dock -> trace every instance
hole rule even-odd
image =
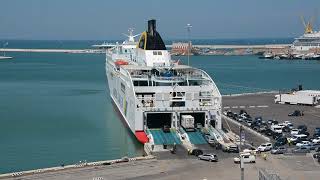
[[[31,48],[27,49],[13,48],[0,48],[0,52],[23,52],[40,53],[85,53],[92,54],[101,53],[105,53],[105,51],[104,50],[92,49],[37,49]]]

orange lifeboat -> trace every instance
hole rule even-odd
[[[116,66],[127,65],[128,65],[128,62],[123,60],[117,60],[115,63]]]

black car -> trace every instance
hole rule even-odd
[[[288,116],[303,116],[304,115],[302,111],[296,110],[293,112],[288,114]]]
[[[193,155],[198,156],[203,154],[203,151],[200,149],[195,149],[191,150],[191,153],[189,154]]]
[[[241,109],[239,113],[239,115],[246,114],[248,114],[245,110]]]
[[[316,158],[320,158],[320,153],[315,153],[314,155],[313,153],[313,158],[318,159]]]
[[[305,125],[300,125],[296,128],[300,130],[298,131],[305,132],[307,131],[307,126]]]
[[[270,129],[266,129],[264,133],[266,134],[264,135],[271,136],[273,135],[273,131]]]
[[[282,136],[278,138],[277,139],[274,145],[275,147],[282,146],[286,144],[287,144],[287,138]]]
[[[291,131],[290,127],[286,126],[282,128],[282,131],[285,132],[290,132]]]
[[[280,138],[281,136],[282,138],[282,133],[280,133],[272,132],[272,138],[276,140]]]

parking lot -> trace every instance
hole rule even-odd
[[[313,134],[313,132],[316,127],[320,127],[320,108],[316,108],[311,106],[285,105],[281,104],[274,104],[274,94],[270,93],[271,94],[266,94],[235,96],[224,96],[222,99],[223,106],[223,110],[230,110],[238,113],[242,109],[246,110],[253,118],[260,116],[266,120],[272,119],[276,120],[280,123],[287,121],[291,121],[295,126],[302,125],[302,124],[307,125],[309,133]],[[305,116],[293,117],[288,116],[288,114],[296,110],[303,111],[304,115]]]
[[[258,95],[229,96],[223,97],[224,114],[230,118],[224,118],[223,124],[225,128],[230,127],[232,131],[239,134],[239,123],[244,126],[246,126],[244,133],[245,132],[246,141],[253,144],[257,147],[258,146],[266,141],[262,136],[256,135],[252,131],[261,133],[260,134],[270,138],[273,145],[273,147],[278,146],[283,146],[286,148],[285,152],[309,152],[320,151],[320,141],[312,139],[320,135],[320,132],[316,133],[315,129],[320,127],[320,109],[310,106],[304,106],[276,104],[273,101],[274,94],[260,94]],[[288,115],[295,111],[305,114],[302,116],[290,116]],[[302,149],[297,147],[303,146]],[[230,122],[228,124],[226,120]],[[294,135],[293,133],[297,134],[299,135]],[[295,137],[299,136],[299,138]],[[306,150],[306,148],[310,149]]]

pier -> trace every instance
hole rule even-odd
[[[0,48],[0,52],[24,52],[41,53],[87,53],[91,54],[100,53],[105,53],[105,51],[104,50],[92,49],[37,49],[31,48],[27,49],[13,48]]]

